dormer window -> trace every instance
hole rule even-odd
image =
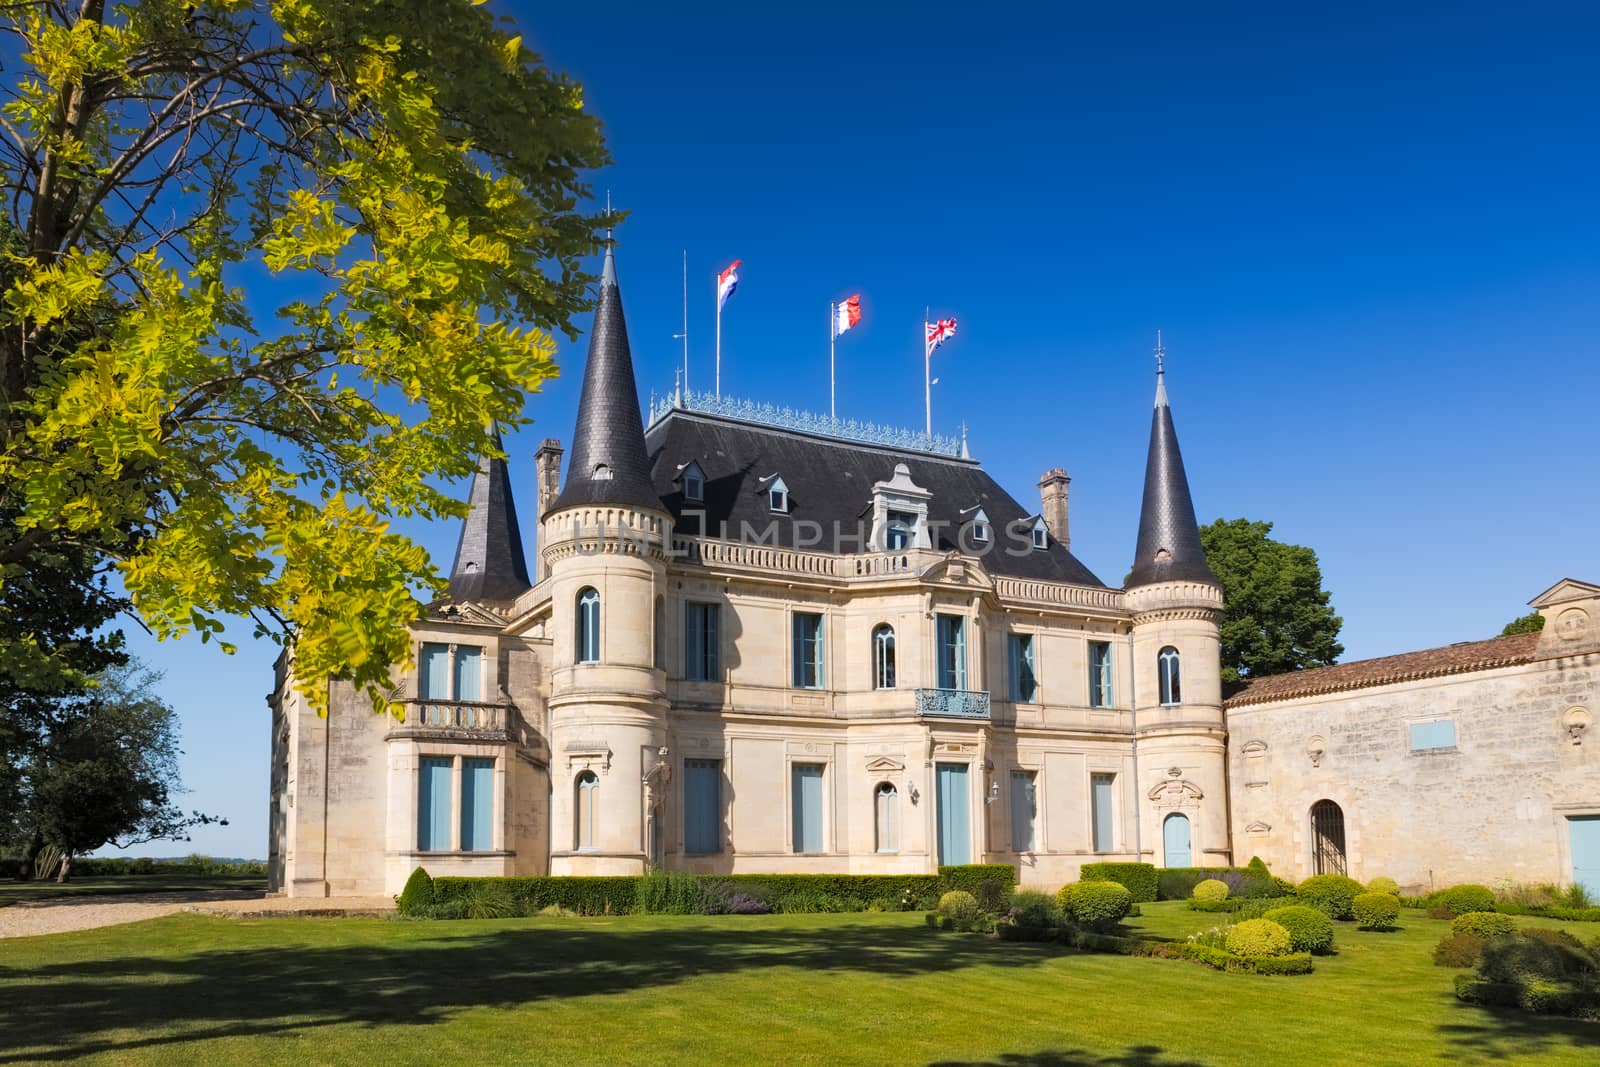
[[[773,513],[787,513],[790,507],[788,487],[781,478],[775,476],[768,488],[769,508]]]
[[[885,548],[889,551],[901,551],[911,547],[917,517],[911,513],[890,510],[888,514],[885,542]]]
[[[1043,550],[1047,548],[1048,529],[1042,517],[1035,520],[1032,530],[1032,544],[1035,549]]]
[[[592,480],[601,481],[611,480],[613,476],[612,468],[606,464],[602,463],[596,465],[593,469],[592,476]]]
[[[980,508],[973,517],[971,521],[971,539],[976,544],[988,544],[991,539],[991,530],[986,513]]]
[[[692,462],[683,470],[681,478],[684,500],[695,502],[704,502],[705,481],[703,472],[697,463]]]

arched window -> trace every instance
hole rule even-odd
[[[895,636],[893,628],[885,623],[875,628],[872,634],[872,644],[873,684],[875,689],[894,689],[896,685],[895,646]]]
[[[878,784],[874,795],[875,805],[876,851],[880,853],[892,853],[898,850],[897,830],[898,816],[898,794],[895,786],[888,782]]]
[[[576,792],[575,803],[575,841],[577,850],[591,850],[595,848],[596,832],[596,805],[599,780],[593,771],[585,770],[578,775],[575,785]]]
[[[595,588],[589,587],[579,591],[576,604],[576,660],[580,663],[598,663],[600,659],[600,596]]]
[[[1181,702],[1180,670],[1180,659],[1178,651],[1173,646],[1166,646],[1159,651],[1158,660],[1159,686],[1159,702],[1163,705],[1173,705]]]
[[[1313,874],[1347,874],[1345,824],[1342,810],[1338,804],[1331,800],[1324,799],[1313,804],[1310,810],[1313,848]]]
[[[665,613],[664,596],[658,595],[655,600],[654,611],[653,644],[653,658],[654,666],[659,669],[665,669],[666,665],[665,647],[664,643]]]

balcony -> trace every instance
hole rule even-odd
[[[990,691],[976,691],[930,688],[917,688],[915,692],[917,714],[921,716],[988,721],[991,716]]]
[[[423,699],[411,699],[403,702],[403,719],[392,724],[388,734],[389,738],[412,737],[498,742],[513,740],[510,731],[515,718],[515,710],[509,703]]]

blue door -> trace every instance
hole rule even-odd
[[[1187,816],[1180,814],[1171,814],[1164,820],[1164,867],[1191,867],[1190,821]]]
[[[796,764],[792,767],[793,850],[798,853],[819,853],[824,851],[822,826],[823,812],[823,764]]]
[[[970,830],[968,774],[968,765],[940,763],[937,767],[936,799],[938,828],[938,865],[962,865],[970,862]]]
[[[1600,816],[1583,816],[1568,818],[1573,869],[1573,882],[1587,890],[1592,897],[1600,898]]]

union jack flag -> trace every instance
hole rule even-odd
[[[957,322],[955,318],[949,318],[925,323],[926,338],[925,343],[925,353],[930,355],[933,351],[956,334]]]

